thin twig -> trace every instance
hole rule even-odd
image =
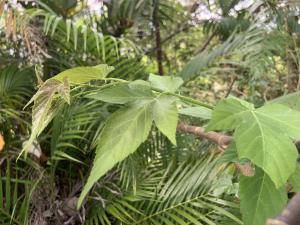
[[[227,91],[224,97],[225,98],[227,98],[229,95],[232,89],[234,84],[237,79],[237,77],[235,74],[232,78]]]
[[[213,32],[208,38],[204,44],[203,44],[201,48],[196,51],[195,54],[199,54],[205,50],[208,46],[215,35],[217,33]]]

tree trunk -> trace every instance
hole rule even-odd
[[[156,56],[158,67],[158,71],[159,75],[163,75],[164,74],[163,69],[163,58],[161,42],[160,29],[160,27],[158,15],[159,4],[159,0],[153,0],[153,23],[155,30],[156,51]]]

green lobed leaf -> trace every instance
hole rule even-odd
[[[267,103],[269,103],[273,104],[273,103],[286,105],[287,106],[292,109],[299,110],[300,110],[300,91],[298,91],[296,92],[282,96],[278,98],[272,100]]]
[[[127,84],[121,84],[114,86],[86,95],[87,98],[90,98],[99,100],[110,103],[119,104],[123,104],[137,100],[142,100],[149,99],[149,100],[153,98],[153,95],[151,89],[132,88]]]
[[[240,199],[241,201],[240,206],[243,217],[243,221],[245,225],[265,225],[267,219],[276,216],[283,208],[287,201],[287,196],[286,191],[284,186],[278,189],[277,189],[272,181],[269,176],[260,169],[256,168],[255,172],[255,176],[251,177],[241,177],[240,182]]]
[[[290,137],[295,135],[297,130],[300,135],[300,113],[296,111],[293,111],[284,106],[278,105],[267,105],[255,110],[247,112],[242,119],[241,124],[236,129],[234,135],[238,151],[239,158],[248,158],[256,165],[262,168],[270,177],[277,187],[283,186],[295,169],[297,157],[297,150]],[[294,121],[295,114],[299,119]]]
[[[185,115],[191,116],[204,119],[209,119],[211,118],[212,110],[204,107],[199,106],[197,107],[193,107],[183,108],[179,110],[179,113]]]
[[[169,92],[175,92],[183,83],[183,82],[182,78],[178,77],[168,76],[162,76],[151,74],[150,73],[149,80],[149,81],[153,87]]]
[[[246,112],[250,110],[255,109],[254,108],[253,104],[247,102],[239,99],[235,97],[230,96],[230,97],[219,102],[215,108],[212,113],[212,117],[206,129],[207,131],[212,130],[233,130],[239,125],[241,116]]]
[[[77,67],[70,69],[66,70],[51,78],[53,80],[57,80],[63,82],[64,78],[67,77],[71,85],[72,84],[80,84],[88,82],[92,80],[97,80],[105,78],[114,68],[105,64],[100,64],[100,65],[89,67]]]
[[[97,180],[103,176],[107,172],[117,163],[125,159],[130,154],[137,150],[140,144],[146,140],[151,128],[153,118],[151,110],[152,105],[152,101],[143,101],[135,103],[130,107],[121,109],[111,115],[111,116],[106,123],[100,135],[93,166],[89,177],[86,184],[83,189],[78,202],[78,208],[81,205],[84,198]]]
[[[176,145],[176,131],[178,120],[178,113],[176,103],[176,98],[168,96],[161,96],[157,98],[156,97],[153,107],[153,115],[155,123],[158,128],[162,133],[168,137],[172,144]]]
[[[287,135],[293,138],[300,138],[300,112],[296,110],[293,110],[286,106],[277,104],[268,104],[255,110],[256,114],[262,117],[262,119],[269,119],[274,120],[272,121],[280,126],[280,127],[285,128],[285,131]]]
[[[297,138],[300,134],[300,111],[292,110],[285,106],[276,104],[269,104],[255,110],[253,105],[233,97],[220,102],[216,107],[212,115],[212,118],[208,126],[209,129],[235,130],[234,135],[234,139],[236,143],[239,159],[245,158],[250,160],[256,165],[263,169],[270,177],[277,187],[283,186],[295,169],[297,156],[297,152],[296,148],[292,142],[292,138]]]

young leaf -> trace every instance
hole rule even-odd
[[[105,78],[114,68],[105,64],[100,64],[100,65],[89,67],[77,67],[70,69],[66,70],[51,78],[53,80],[57,80],[63,82],[64,78],[67,77],[71,85],[72,84],[80,84],[88,82],[92,80],[96,80]]]
[[[62,85],[58,85],[58,92],[63,99],[69,104],[70,104],[70,85],[67,77],[65,77],[63,81],[63,84]]]
[[[103,176],[108,171],[117,163],[125,159],[130,154],[137,150],[140,144],[146,140],[151,128],[153,118],[151,110],[152,102],[150,101],[144,101],[133,104],[131,107],[121,109],[111,115],[111,116],[106,123],[100,135],[93,166],[89,177],[86,184],[83,189],[78,202],[78,207],[80,206],[84,198],[97,180]]]
[[[114,86],[86,95],[86,97],[99,100],[106,102],[117,104],[124,104],[132,101],[145,99],[149,99],[149,100],[153,98],[153,95],[151,89],[132,88],[128,86],[130,85],[124,84],[121,84]]]
[[[243,217],[243,221],[245,225],[265,225],[267,219],[273,217],[279,213],[287,202],[287,195],[284,186],[278,189],[277,189],[272,181],[268,176],[268,175],[258,168],[255,168],[255,176],[251,177],[242,177],[240,181],[240,196],[241,202],[240,206]]]
[[[212,110],[204,107],[200,107],[200,106],[198,107],[193,107],[183,108],[179,110],[179,113],[185,115],[191,116],[204,119],[210,119],[211,117]]]
[[[59,81],[50,79],[44,83],[38,91],[27,104],[28,106],[32,102],[34,102],[32,113],[32,128],[31,135],[29,139],[24,146],[20,154],[20,155],[30,147],[35,139],[44,129],[49,123],[52,119],[60,107],[61,103],[59,99],[54,102],[55,95],[58,93],[63,99],[69,103],[70,99],[69,94],[69,89],[66,85],[68,86],[67,80],[64,80],[64,83]]]
[[[212,118],[209,123],[206,129],[207,130],[232,130],[236,128],[239,124],[240,122],[240,118],[243,114],[244,113],[254,109],[254,108],[253,104],[247,102],[234,97],[230,97],[226,99],[219,102],[212,113]]]
[[[168,137],[168,138],[172,143],[172,144],[176,145],[176,131],[178,120],[178,113],[175,101],[176,101],[176,98],[168,96],[162,96],[158,98],[157,98],[154,104],[153,109],[153,115],[155,123],[158,128],[162,133]]]
[[[152,74],[150,74],[149,79],[150,82],[153,87],[169,92],[175,92],[183,83],[183,82],[182,78],[178,77],[166,76],[160,76]]]

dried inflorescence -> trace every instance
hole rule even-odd
[[[10,46],[10,49],[7,49],[8,54],[22,58],[27,59],[30,64],[37,63],[41,63],[44,59],[51,57],[47,54],[47,50],[45,47],[45,39],[41,31],[38,27],[33,24],[39,21],[33,21],[31,15],[27,14],[24,6],[28,5],[28,1],[22,1],[22,5],[19,1],[2,1],[0,4],[0,15],[3,20],[3,24],[0,23],[0,31],[2,30],[4,32],[6,41],[13,44],[13,47]],[[31,6],[35,6],[35,2],[31,1]],[[14,47],[15,47],[19,50],[15,51]],[[18,53],[18,55],[15,54]]]

